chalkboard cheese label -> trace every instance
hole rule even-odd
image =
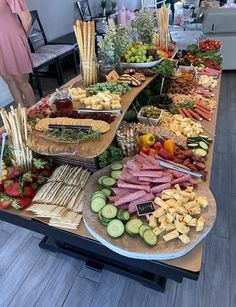
[[[136,205],[137,212],[139,216],[146,215],[151,213],[155,211],[154,203],[151,201],[142,203]]]

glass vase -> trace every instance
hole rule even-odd
[[[99,61],[98,62],[98,71],[99,81],[102,82],[106,81],[106,76],[114,69],[119,75],[121,71],[120,63],[120,59],[118,57],[106,58],[100,57]]]
[[[86,87],[94,84],[97,83],[98,76],[97,69],[97,62],[95,58],[92,61],[84,60],[81,59],[80,64],[81,68],[80,68],[83,84]]]

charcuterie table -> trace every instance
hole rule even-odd
[[[146,286],[159,291],[164,291],[165,287],[166,279],[171,279],[177,282],[182,282],[183,278],[187,278],[197,280],[201,270],[202,257],[204,246],[204,241],[198,239],[194,247],[181,253],[173,254],[172,259],[165,260],[165,257],[161,258],[143,257],[134,252],[135,256],[130,253],[121,252],[112,247],[107,240],[97,240],[98,236],[94,233],[94,230],[90,223],[82,220],[79,226],[76,230],[59,228],[48,225],[48,219],[41,217],[35,217],[33,213],[24,209],[20,210],[16,210],[12,207],[7,210],[0,209],[0,219],[2,220],[45,235],[39,246],[54,252],[59,252],[84,260],[87,266],[95,270],[100,271],[107,269],[123,275],[132,278]],[[84,158],[93,158],[102,152],[107,148],[114,138],[118,127],[122,120],[122,116],[115,119],[108,134],[102,135],[101,140],[97,141],[95,146],[90,141],[84,145],[78,146],[77,159]],[[156,76],[148,77],[140,87],[133,88],[131,92],[122,96],[122,115],[126,112],[137,96]],[[203,125],[206,132],[211,138],[215,136],[217,114],[220,86],[220,78],[217,86],[214,90],[215,98],[217,105],[210,122],[204,121]],[[208,174],[204,185],[209,188],[210,182],[214,149],[214,142],[209,149],[206,167]],[[33,150],[37,151],[37,145],[43,146],[43,140],[38,136],[34,141],[30,140]],[[63,89],[80,82],[80,77],[77,77],[66,84]],[[90,190],[89,185],[95,178],[96,172],[88,182],[88,185],[85,191],[89,194]],[[216,212],[216,207],[214,206],[214,213],[212,217],[212,223],[209,227],[209,232],[214,223]],[[89,198],[85,196],[82,200],[84,206],[89,206]],[[45,153],[50,155],[50,151]]]

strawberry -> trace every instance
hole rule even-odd
[[[41,171],[41,175],[45,176],[46,177],[50,177],[52,175],[53,171],[47,168],[46,168]]]
[[[36,169],[44,169],[46,164],[47,164],[47,162],[40,159],[33,159],[33,164]]]
[[[9,186],[13,184],[15,182],[12,180],[6,180],[6,182],[5,180],[3,184],[4,190]]]
[[[21,198],[15,198],[12,204],[12,208],[13,207],[16,209],[21,209],[25,208],[29,205],[30,205],[32,200],[31,198],[23,197]]]
[[[5,194],[12,197],[18,197],[22,196],[23,188],[22,183],[18,182],[13,182],[12,184],[8,185],[5,189]]]
[[[12,204],[13,200],[8,196],[3,193],[1,193],[0,196],[0,206],[4,209],[6,209]]]
[[[32,198],[34,197],[36,193],[32,186],[27,186],[24,188],[23,195],[25,197]]]
[[[46,183],[47,180],[46,177],[42,176],[44,175],[39,175],[36,179],[36,183],[39,185],[41,185],[45,183]]]
[[[22,180],[28,183],[32,183],[34,181],[35,177],[35,175],[33,173],[29,172],[28,172],[24,174],[22,178],[24,179]]]
[[[22,172],[20,168],[16,167],[12,167],[8,168],[8,179],[12,180],[15,179],[19,178],[22,174]]]
[[[38,169],[37,168],[33,166],[31,172],[36,176],[40,175],[42,170]]]

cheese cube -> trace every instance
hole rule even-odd
[[[188,186],[185,190],[187,192],[192,192],[193,191],[193,187],[192,186]]]
[[[186,215],[183,220],[185,222],[188,224],[191,222],[192,218],[190,215]]]
[[[194,207],[190,209],[189,210],[189,214],[192,215],[199,215],[201,213],[201,209],[199,205],[198,205]]]
[[[158,222],[161,223],[162,223],[167,220],[167,218],[165,214],[163,215],[162,216],[158,218]]]
[[[180,239],[182,243],[186,244],[190,243],[190,238],[184,234],[183,234],[179,236],[179,240]]]
[[[189,210],[197,205],[196,201],[191,201],[186,204],[184,204],[184,207],[188,210]]]
[[[198,196],[196,200],[197,200],[197,201],[200,205],[202,208],[206,208],[208,205],[208,201],[206,197],[202,196]]]
[[[174,186],[178,194],[179,192],[181,195],[181,189],[179,185],[180,184],[177,184]]]
[[[171,207],[175,207],[177,205],[177,201],[176,200],[172,198],[172,199],[167,200],[166,203],[168,206],[169,207],[170,206]]]
[[[155,227],[153,230],[153,231],[157,236],[163,232],[165,230],[158,228],[160,227]]]
[[[159,208],[152,213],[154,217],[155,216],[157,218],[161,217],[164,213],[165,215],[165,210],[161,207]]]
[[[178,220],[179,222],[183,221],[183,217],[184,219],[183,215],[181,215],[177,213],[174,215],[177,222]]]
[[[158,226],[157,219],[155,216],[151,215],[149,221],[149,226],[153,228],[157,227]]]
[[[176,212],[182,215],[185,214],[189,213],[188,212],[185,208],[181,206],[182,207],[177,207],[176,210]]]
[[[174,216],[174,215],[176,212],[176,208],[168,208],[168,210],[167,210],[170,214]]]
[[[167,203],[160,198],[158,197],[156,197],[154,201],[154,203],[158,205],[164,209],[167,210],[169,206]]]
[[[174,216],[173,216],[169,213],[167,213],[166,216],[168,222],[171,223],[175,220]]]
[[[163,221],[165,222],[162,222],[160,226],[159,225],[160,229],[162,229],[166,231],[170,231],[175,229],[176,228],[174,224],[175,223],[168,223],[167,221]]]
[[[188,226],[190,226],[195,227],[197,224],[197,219],[196,218],[192,218],[190,222],[189,221]]]
[[[175,221],[175,226],[177,231],[183,234],[187,234],[190,230],[190,228],[184,225],[178,221]]]
[[[196,230],[198,232],[202,231],[205,223],[205,219],[201,216],[197,221]]]
[[[179,237],[179,234],[177,230],[172,230],[174,231],[170,232],[164,236],[163,235],[163,239],[167,242],[174,239]]]

